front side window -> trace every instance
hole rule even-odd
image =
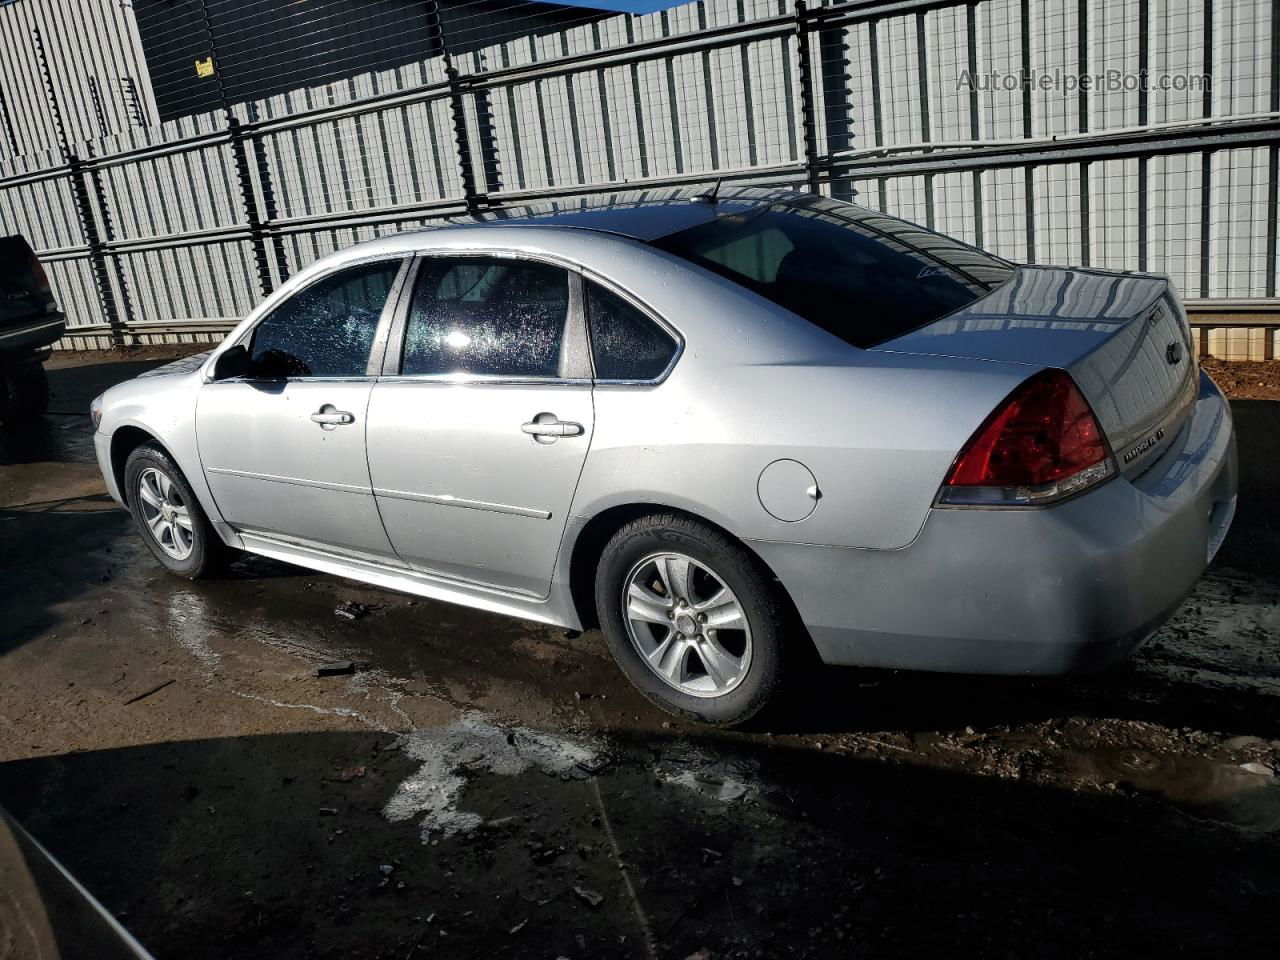
[[[647,316],[621,296],[594,282],[586,281],[586,308],[596,378],[602,380],[648,381],[660,377],[670,364],[677,348],[677,342]]]
[[[562,268],[535,262],[497,257],[467,257],[426,260],[420,271],[407,321],[401,372],[405,375],[445,375],[454,374],[527,378],[560,378],[569,301],[568,273]]]
[[[969,305],[1011,277],[1014,268],[1006,262],[960,242],[871,210],[820,198],[775,203],[741,214],[730,214],[657,240],[655,245],[740,284],[857,347],[867,347],[897,337]]]
[[[254,376],[273,379],[295,377],[352,377],[365,376],[378,323],[402,261],[397,260],[350,267],[313,283],[281,304],[255,328],[250,347]]]

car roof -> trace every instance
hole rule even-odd
[[[644,242],[648,242],[719,218],[806,195],[788,189],[749,187],[717,187],[713,182],[694,187],[614,193],[596,198],[552,201],[515,208],[483,212],[475,217],[454,221],[457,225],[474,224],[514,227],[561,227],[609,233]],[[714,200],[708,197],[715,189]]]

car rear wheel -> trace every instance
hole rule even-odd
[[[741,544],[710,526],[681,514],[648,515],[625,526],[605,546],[596,575],[596,601],[599,618],[612,654],[633,684],[651,701],[672,714],[719,725],[742,724],[765,707],[781,685],[783,661],[782,609],[775,580]]]
[[[171,572],[193,579],[221,573],[233,557],[235,552],[224,544],[213,529],[181,470],[163,448],[154,443],[145,443],[133,451],[126,462],[125,477],[125,494],[130,511],[145,543],[159,562]]]

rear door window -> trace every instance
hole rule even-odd
[[[568,272],[562,268],[537,262],[499,257],[469,257],[426,260],[419,273],[406,325],[401,373],[405,375],[461,375],[525,378],[560,378],[569,301]]]
[[[674,338],[644,313],[620,295],[592,281],[586,281],[585,299],[595,374],[597,380],[628,381],[649,381],[659,378],[667,369],[675,355],[678,345]]]
[[[814,197],[775,204],[741,214],[730,214],[663,238],[653,244],[737,282],[855,346],[868,347],[903,334],[969,305],[1012,276],[1013,265],[955,240],[864,208]]]
[[[401,259],[345,268],[314,282],[282,303],[255,328],[250,346],[254,375],[262,378],[365,377],[380,316],[402,263]]]

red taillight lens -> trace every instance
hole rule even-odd
[[[41,293],[47,294],[51,294],[51,286],[46,272],[38,257],[33,253],[30,258],[29,263],[29,269],[36,282],[37,288]]]
[[[1018,504],[1041,503],[1064,497],[1110,476],[1114,469],[1111,454],[1097,419],[1072,378],[1062,370],[1047,370],[1030,378],[1009,397],[976,432],[954,462],[939,499],[942,503],[991,504]]]

